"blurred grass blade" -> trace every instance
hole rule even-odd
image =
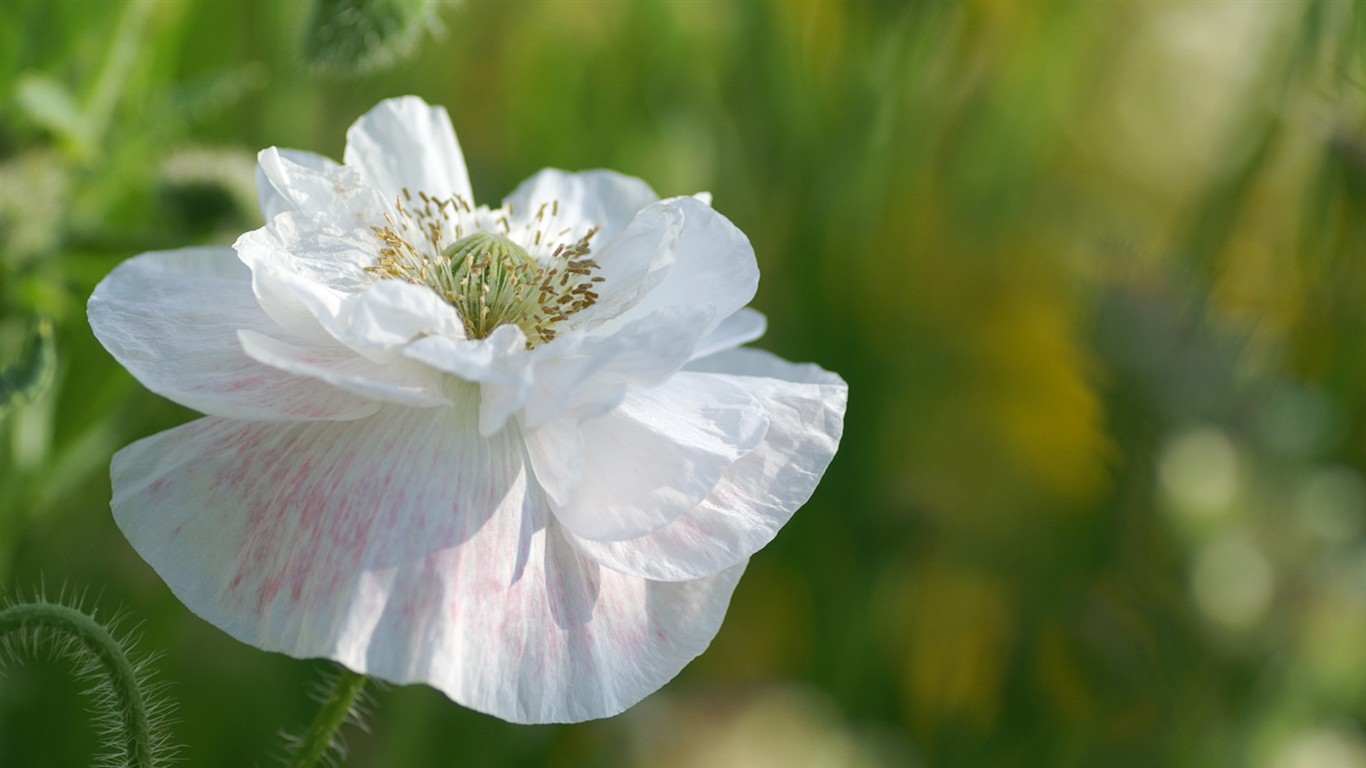
[[[48,130],[61,140],[81,149],[85,148],[90,142],[86,123],[81,109],[67,88],[55,80],[45,75],[30,73],[22,76],[19,81],[16,94],[18,104],[32,121]]]

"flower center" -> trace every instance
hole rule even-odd
[[[377,264],[366,268],[371,274],[430,287],[457,310],[469,338],[482,339],[504,324],[518,325],[526,336],[528,349],[551,340],[558,335],[555,326],[594,304],[600,296],[592,289],[604,278],[591,274],[599,265],[589,257],[589,242],[597,230],[592,228],[581,240],[549,249],[545,230],[536,226],[545,222],[544,207],[528,227],[529,241],[549,252],[540,260],[506,235],[479,229],[491,213],[482,208],[476,211],[459,198],[441,200],[419,193],[423,208],[411,210],[398,200],[398,221],[386,214],[388,226],[372,228],[383,244]],[[511,228],[505,216],[494,220],[508,234]],[[451,233],[457,238],[448,245],[442,245]],[[470,223],[479,231],[463,234]]]

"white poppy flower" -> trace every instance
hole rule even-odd
[[[660,200],[643,181],[610,172],[541,171],[495,209],[474,206],[464,161],[446,112],[411,96],[382,102],[348,130],[344,165],[304,152],[268,149],[259,154],[258,187],[267,226],[241,236],[234,246],[143,254],[118,267],[96,289],[88,305],[91,324],[102,344],[149,389],[208,416],[129,445],[113,460],[113,512],[126,537],[190,609],[245,643],[299,657],[326,657],[385,681],[429,683],[463,705],[518,723],[577,721],[617,714],[670,680],[714,638],[744,565],[809,497],[838,446],[846,397],[845,382],[827,371],[738,347],[763,333],[763,316],[747,308],[759,276],[744,234],[697,197]]]

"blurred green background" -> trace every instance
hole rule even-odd
[[[123,540],[108,514],[110,454],[129,442],[195,416],[143,390],[91,337],[83,306],[97,280],[136,252],[231,240],[261,223],[252,192],[254,151],[274,144],[341,156],[346,126],[382,98],[411,92],[450,109],[480,201],[495,202],[540,167],[612,168],[647,179],[662,196],[711,190],[715,206],[753,239],[764,277],[755,305],[771,319],[762,347],[842,373],[852,392],[843,446],[816,496],[751,564],[714,646],[662,691],[620,718],[569,727],[515,727],[465,710],[424,686],[379,689],[369,732],[349,735],[353,766],[936,766],[1220,766],[1358,768],[1366,765],[1366,16],[1362,2],[551,2],[381,3],[372,31],[328,22],[347,3],[2,0],[0,11],[0,357],[13,401],[0,418],[0,589],[9,596],[77,589],[105,616],[121,610],[179,705],[172,732],[187,766],[267,766],[283,749],[278,729],[302,729],[316,709],[307,694],[325,667],[240,645],[187,612]],[[43,657],[0,675],[0,766],[86,766],[95,746],[69,665]]]

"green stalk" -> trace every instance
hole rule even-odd
[[[295,749],[295,753],[288,764],[288,768],[314,768],[335,745],[337,731],[348,719],[368,680],[366,676],[343,669],[324,700],[322,707]]]
[[[155,754],[147,700],[140,686],[136,669],[129,660],[121,644],[104,625],[77,609],[56,603],[37,602],[17,604],[0,611],[0,640],[13,633],[32,631],[40,637],[49,632],[63,636],[77,644],[94,658],[105,677],[112,697],[94,696],[95,706],[109,709],[102,714],[122,728],[107,735],[112,746],[128,759],[128,764],[142,768],[151,768],[154,764]]]

